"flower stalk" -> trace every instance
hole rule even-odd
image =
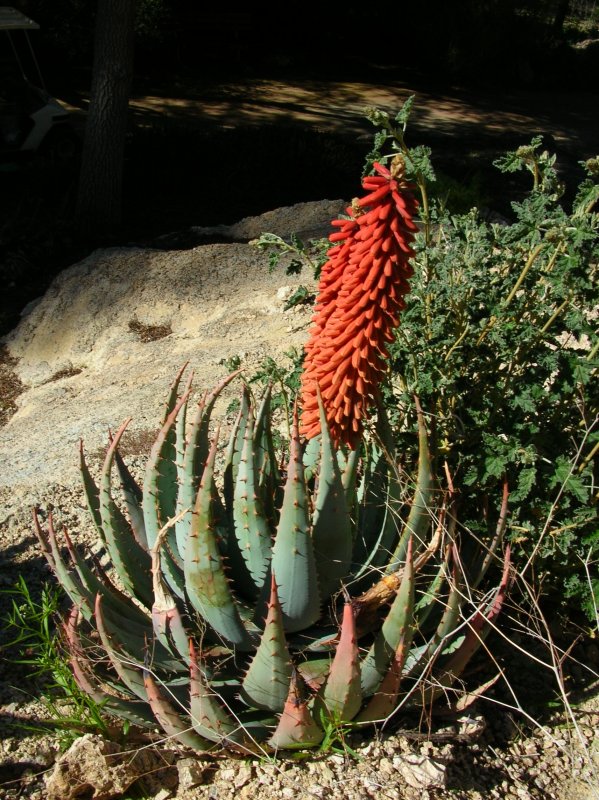
[[[320,434],[319,393],[333,441],[355,449],[359,443],[365,416],[386,371],[387,346],[393,339],[413,271],[410,260],[413,255],[412,244],[417,227],[414,219],[418,205],[405,178],[405,164],[402,155],[397,155],[388,169],[379,163],[373,164],[377,174],[363,178],[364,197],[355,200],[347,210],[348,217],[332,221],[337,230],[328,237],[333,244],[321,273],[316,309],[306,350],[301,395],[302,417],[301,433],[309,439]]]

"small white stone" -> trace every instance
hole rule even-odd
[[[180,759],[177,763],[177,768],[179,780],[179,785],[180,789],[189,789],[195,787],[203,782],[206,765],[197,759],[191,758]]]
[[[320,774],[322,779],[329,782],[335,780],[335,775],[333,771],[329,767],[325,765],[321,765]]]
[[[397,761],[397,767],[402,777],[409,786],[416,789],[423,790],[434,788],[444,788],[446,777],[446,769],[445,765],[434,761],[426,756],[415,754],[401,756]],[[394,766],[396,761],[394,758]]]
[[[380,759],[379,766],[380,771],[387,775],[391,775],[394,771],[393,766],[391,762],[388,758],[384,757]]]
[[[246,766],[241,766],[238,771],[234,781],[234,785],[236,788],[240,788],[250,781],[252,776],[252,772],[250,768]]]

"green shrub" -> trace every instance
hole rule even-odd
[[[535,564],[537,582],[556,599],[576,596],[592,621],[596,613],[583,563],[595,560],[599,542],[597,523],[597,450],[599,439],[599,387],[597,383],[597,267],[599,259],[597,161],[586,162],[587,178],[580,187],[572,208],[565,209],[552,155],[541,151],[539,138],[495,163],[503,172],[526,168],[533,174],[533,189],[524,200],[512,204],[514,219],[507,224],[488,223],[475,208],[466,214],[450,214],[433,202],[418,238],[412,289],[392,351],[393,384],[400,398],[400,409],[408,409],[412,393],[418,394],[434,425],[436,460],[446,463],[460,496],[461,522],[477,536],[487,536],[479,511],[496,498],[505,480],[509,491],[509,531],[522,570]],[[594,582],[595,599],[599,596],[599,580]]]
[[[386,400],[391,414],[404,430],[400,447],[409,463],[417,446],[412,396],[417,394],[430,421],[435,475],[448,474],[458,495],[460,524],[476,538],[487,539],[486,509],[498,505],[504,486],[509,493],[509,533],[523,576],[534,564],[536,585],[555,603],[570,599],[582,606],[590,621],[595,621],[599,579],[594,578],[599,542],[597,519],[597,452],[599,445],[599,387],[597,381],[597,309],[599,161],[593,158],[581,165],[587,173],[570,208],[566,208],[554,156],[542,150],[540,136],[494,163],[503,172],[530,171],[533,183],[527,196],[512,204],[513,218],[500,223],[487,221],[476,207],[465,213],[452,213],[447,207],[444,185],[439,189],[428,147],[407,148],[404,136],[411,108],[411,99],[394,119],[373,108],[368,115],[377,128],[374,148],[367,158],[366,173],[374,160],[382,161],[401,150],[420,189],[422,226],[416,240],[415,272],[395,341],[390,347],[391,368]],[[265,235],[259,244],[273,247],[278,244]],[[296,257],[301,260],[305,248],[296,244]]]

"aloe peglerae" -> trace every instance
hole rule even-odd
[[[170,405],[149,462],[144,494],[117,453],[124,426],[113,436],[98,485],[92,479],[82,451],[81,465],[89,505],[115,571],[109,576],[78,553],[65,533],[66,556],[50,516],[46,532],[36,517],[36,527],[46,558],[75,605],[66,627],[76,679],[108,712],[145,726],[160,726],[183,744],[201,750],[221,745],[249,752],[316,745],[323,738],[323,721],[366,723],[388,718],[398,707],[408,708],[451,687],[482,640],[499,609],[507,587],[509,555],[499,587],[474,607],[467,601],[452,525],[438,524],[450,499],[417,485],[412,495],[429,498],[429,523],[409,532],[410,509],[380,487],[398,480],[392,465],[379,457],[384,445],[373,440],[356,459],[351,451],[334,449],[324,415],[316,462],[300,440],[296,413],[284,471],[274,453],[267,395],[257,425],[247,391],[220,470],[231,491],[214,477],[219,434],[209,440],[209,421],[213,403],[199,403],[196,419],[184,430],[178,421],[190,410],[190,388],[171,392]],[[176,474],[176,460],[196,467],[180,470],[170,490],[155,491],[165,473]],[[421,462],[429,464],[425,422],[421,415]],[[374,498],[395,504],[390,515],[382,504],[375,514],[367,504]],[[356,484],[358,499],[348,504],[344,484]],[[114,482],[117,473],[127,514],[120,511]],[[273,485],[265,476],[278,476],[274,494],[282,498],[271,513]],[[398,560],[396,547],[408,530],[405,554]],[[340,558],[326,543],[330,528]],[[379,564],[378,568],[362,571],[362,563]],[[179,497],[185,497],[190,506],[180,508]],[[192,458],[195,451],[205,455],[205,460]]]
[[[50,515],[45,531],[36,514],[35,526],[45,557],[74,604],[64,629],[77,682],[109,713],[146,727],[159,728],[182,744],[201,751],[222,746],[249,754],[319,745],[329,725],[370,725],[419,704],[451,699],[452,690],[498,615],[509,583],[509,547],[496,588],[479,595],[474,592],[497,557],[505,526],[507,486],[491,547],[473,564],[461,553],[455,497],[437,481],[432,469],[426,415],[415,397],[413,421],[418,440],[418,460],[411,489],[408,470],[398,464],[396,440],[378,389],[383,374],[386,349],[407,292],[416,206],[399,156],[388,169],[377,164],[378,175],[363,179],[367,195],[350,206],[348,220],[340,221],[323,277],[302,383],[301,411],[294,408],[289,445],[276,453],[270,411],[270,389],[256,406],[247,385],[243,387],[239,413],[223,455],[219,456],[220,430],[211,435],[211,415],[219,395],[235,375],[231,375],[195,404],[191,382],[181,369],[170,390],[163,422],[148,460],[143,486],[137,483],[118,451],[127,422],[111,438],[99,481],[95,483],[81,447],[81,470],[90,513],[112,563],[107,572],[83,556],[64,532],[66,556]],[[375,424],[365,432],[365,413],[376,406]]]

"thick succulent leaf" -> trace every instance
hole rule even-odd
[[[324,688],[320,692],[319,697],[322,701],[326,715],[336,723],[351,721],[359,711],[362,701],[362,694],[360,672],[360,667],[354,611],[351,602],[347,601],[344,606],[339,642],[330,669]]]
[[[174,507],[165,509],[167,513],[172,511],[172,515],[168,518],[179,517],[180,522],[186,517],[180,514],[184,508],[188,509],[190,514],[194,503],[184,505],[181,498],[181,488],[185,482],[186,433],[188,404],[191,393],[193,378],[193,371],[188,378],[182,393],[183,401],[179,407],[174,427],[169,431],[167,438],[173,448],[173,456],[167,461],[173,461],[176,475],[176,490],[171,490],[170,498],[174,498]],[[182,567],[183,554],[179,546],[180,537],[175,529],[170,537],[172,542],[171,546],[175,560],[180,567]],[[167,463],[167,469],[173,472],[172,464]],[[165,483],[169,480],[168,473],[163,479]],[[169,499],[170,504],[173,499]]]
[[[481,604],[472,618],[467,621],[467,631],[463,641],[444,665],[442,673],[434,677],[436,686],[431,689],[429,695],[430,700],[442,693],[444,689],[452,685],[462,672],[474,654],[482,644],[493,624],[499,615],[509,588],[511,558],[510,549],[508,545],[505,552],[502,578],[499,586],[491,602]]]
[[[371,541],[376,531],[380,530],[379,521],[382,517],[384,506],[384,494],[380,489],[386,486],[387,465],[380,448],[377,444],[368,440],[364,445],[364,450],[361,469],[355,492],[355,513],[357,517],[357,524],[354,561],[359,569],[371,548]],[[381,474],[381,464],[383,470]]]
[[[188,394],[184,394],[174,406],[167,417],[153,447],[147,464],[143,492],[143,509],[145,528],[149,547],[153,547],[160,531],[176,514],[177,477],[175,459],[174,429],[180,408],[188,400]],[[172,591],[180,598],[184,598],[184,580],[181,568],[181,561],[178,551],[175,532],[171,530],[167,539],[167,543],[162,558],[162,567],[164,575]]]
[[[201,752],[208,750],[213,746],[210,742],[195,731],[191,720],[187,714],[182,714],[177,702],[162,688],[151,673],[146,670],[143,676],[148,700],[155,717],[169,738],[175,739],[185,746]]]
[[[350,514],[355,514],[356,494],[356,487],[358,472],[358,465],[360,461],[361,453],[361,447],[354,450],[350,450],[347,455],[340,464],[342,471],[342,483],[346,497],[346,504]],[[342,451],[338,451],[338,456],[342,455]]]
[[[185,441],[183,464],[179,472],[179,487],[176,510],[178,517],[184,509],[189,509],[189,514],[180,517],[176,525],[176,540],[179,553],[184,558],[186,544],[191,525],[191,510],[194,506],[205,463],[210,449],[209,432],[209,427],[212,410],[221,392],[239,373],[238,371],[229,375],[218,384],[211,393],[203,397],[199,404],[193,419],[187,440],[185,440],[184,432],[177,436],[178,450],[180,451]]]
[[[150,629],[148,616],[125,595],[117,589],[99,568],[97,576],[88,566],[74,547],[65,530],[64,535],[73,569],[67,565],[61,555],[56,534],[51,517],[49,519],[49,528],[47,541],[35,514],[35,526],[44,554],[62,586],[70,597],[74,604],[89,622],[93,617],[96,595],[101,594],[105,602],[116,615],[127,620],[128,627],[133,634],[144,636]]]
[[[82,585],[87,591],[91,600],[91,605],[93,610],[96,595],[100,594],[107,605],[118,615],[127,620],[128,627],[142,631],[147,631],[148,623],[148,616],[140,607],[133,602],[131,598],[120,591],[110,580],[100,566],[96,564],[96,573],[90,568],[74,546],[65,530],[63,533],[71,561],[74,566]]]
[[[264,514],[270,530],[274,531],[278,517],[278,510],[282,499],[280,475],[273,440],[270,413],[271,388],[269,385],[257,411],[254,438],[255,460],[258,477],[259,492],[262,503]]]
[[[332,657],[312,659],[298,665],[297,668],[304,682],[312,691],[317,692],[322,688],[328,676],[332,661]]]
[[[256,601],[256,586],[239,546],[238,540],[235,534],[233,512],[234,496],[239,466],[243,448],[245,430],[250,412],[250,397],[248,387],[244,385],[241,397],[240,409],[230,436],[225,458],[223,477],[223,492],[225,512],[222,524],[226,523],[227,536],[224,541],[232,582],[238,595],[252,602]]]
[[[117,448],[114,454],[114,458],[121,486],[121,490],[133,533],[137,542],[144,550],[149,551],[149,547],[145,530],[142,505],[143,494],[141,488],[136,481],[127,467]]]
[[[185,674],[187,670],[186,664],[181,661],[177,656],[173,656],[155,637],[150,619],[145,630],[130,626],[127,619],[123,619],[100,598],[96,603],[96,620],[99,605],[104,628],[114,650],[131,666],[136,665],[151,664],[152,668],[168,675],[174,679],[177,674]]]
[[[322,601],[340,589],[342,579],[347,575],[351,564],[353,541],[353,529],[334,446],[330,434],[322,403],[319,398],[321,430],[321,445],[320,468],[314,508],[312,537],[317,566]]]
[[[152,607],[152,619],[154,631],[159,641],[172,653],[178,653],[186,662],[188,659],[188,645],[189,637],[177,603],[162,576],[160,557],[163,539],[167,531],[163,529],[160,533],[151,552],[152,562],[152,573],[154,601]]]
[[[185,362],[175,377],[169,388],[169,393],[165,405],[161,425],[163,427],[179,402],[179,391],[182,379],[189,362]]]
[[[34,510],[34,529],[41,546],[44,555],[50,567],[56,576],[58,581],[69,596],[74,605],[79,609],[85,618],[89,621],[93,617],[94,597],[88,588],[83,584],[75,570],[67,566],[62,557],[59,550],[51,514],[48,520],[48,536],[43,532],[36,512]]]
[[[162,426],[155,447],[159,444],[159,457],[155,463],[158,530],[162,528],[168,521],[176,516],[178,510],[177,506],[178,488],[180,481],[184,451],[187,406],[191,392],[193,373],[187,379],[179,397],[180,385],[187,363],[181,369],[171,387]],[[178,549],[176,533],[173,529],[166,540],[170,559],[165,559],[164,567],[166,576],[178,596],[181,596],[181,581],[182,559]],[[154,542],[153,535],[147,536],[151,547]],[[155,455],[153,449],[150,459]]]
[[[362,690],[365,696],[372,695],[378,689],[392,662],[398,663],[400,654],[405,658],[411,643],[414,627],[414,600],[415,602],[413,551],[410,541],[406,558],[406,562],[400,586],[381,628],[367,654],[361,664],[361,678]]]
[[[264,629],[257,649],[242,684],[240,695],[244,702],[255,708],[264,709],[277,713],[282,711],[288,696],[292,670],[290,654],[287,647],[280,604],[278,598],[274,574],[271,579],[271,592]]]
[[[131,655],[123,651],[113,629],[105,618],[102,607],[101,595],[96,597],[95,616],[96,627],[105,650],[119,678],[125,687],[146,703],[147,698],[142,675],[140,670],[143,665],[144,659],[143,652],[139,653],[138,659],[132,659]]]
[[[310,531],[307,496],[300,450],[297,415],[295,408],[288,469],[283,501],[272,558],[272,569],[278,583],[278,593],[283,613],[284,627],[287,632],[294,632],[312,624],[320,617],[320,597],[314,553]]]
[[[377,404],[378,410],[376,428],[379,444],[372,454],[375,458],[373,465],[366,474],[370,484],[367,488],[366,498],[372,505],[374,514],[367,509],[363,513],[365,522],[361,527],[361,536],[363,540],[363,549],[355,573],[356,578],[362,578],[361,585],[366,584],[380,567],[387,564],[390,555],[398,540],[401,523],[400,513],[403,505],[403,493],[395,457],[395,444],[383,401],[378,397]]]
[[[205,408],[206,395],[203,396],[197,406],[187,439],[177,439],[178,448],[183,447],[183,459],[181,467],[178,472],[178,488],[176,504],[176,517],[175,536],[177,544],[177,550],[184,561],[185,550],[191,525],[191,512],[195,504],[197,493],[209,447],[208,429],[202,425]]]
[[[189,377],[184,389],[183,394],[184,400],[180,406],[176,418],[176,422],[169,434],[174,445],[174,454],[173,458],[176,475],[176,483],[179,488],[183,480],[187,421],[187,413],[189,400],[191,395],[192,373]],[[179,509],[178,505],[178,497],[179,491],[177,490],[175,497],[174,517]]]
[[[79,449],[80,470],[87,506],[95,526],[97,532],[103,542],[105,541],[100,511],[99,490],[89,470],[85,457],[82,440],[80,440]]]
[[[311,653],[323,653],[330,654],[334,653],[338,640],[338,631],[325,624],[324,626],[317,625],[311,626],[307,634],[300,632],[294,636],[288,636],[288,641],[293,645],[292,649],[304,650]]]
[[[387,720],[396,708],[400,685],[403,675],[403,667],[409,652],[412,634],[408,633],[406,637],[400,639],[390,666],[384,678],[366,706],[356,719],[357,722],[368,722]]]
[[[386,568],[386,574],[394,572],[404,563],[409,539],[413,538],[414,546],[416,551],[426,544],[433,516],[435,487],[431,467],[427,432],[424,414],[417,397],[415,399],[417,415],[419,450],[417,479],[414,496],[406,524],[396,548]]]
[[[234,528],[239,548],[257,591],[261,589],[264,584],[270,563],[272,546],[270,529],[263,508],[259,490],[254,453],[254,420],[251,412],[246,421],[242,454],[239,462],[234,492],[233,507]]]
[[[152,609],[152,616],[154,632],[159,641],[173,654],[178,654],[181,658],[186,660],[186,656],[182,651],[187,631],[180,612],[176,605],[166,609],[161,605],[155,604]]]
[[[356,494],[355,511],[358,519],[354,544],[353,561],[353,574],[360,582],[355,591],[363,590],[376,576],[375,569],[388,562],[389,556],[395,546],[398,536],[399,525],[398,520],[399,509],[396,500],[401,494],[397,477],[386,453],[377,442],[369,442],[365,449],[360,485]]]
[[[146,470],[146,476],[143,489],[143,507],[146,530],[149,546],[153,547],[159,532],[169,520],[175,516],[176,504],[177,477],[176,470],[176,449],[174,441],[174,434],[178,415],[180,410],[188,400],[189,394],[184,394],[175,405],[165,421],[152,448]]]
[[[318,435],[308,440],[305,447],[302,459],[304,470],[304,479],[307,485],[317,477],[321,450],[320,435]]]
[[[225,461],[223,477],[223,491],[226,509],[230,517],[232,526],[233,512],[233,500],[239,464],[243,448],[245,429],[250,411],[250,398],[248,386],[243,386],[239,412],[229,440]]]
[[[323,740],[324,733],[314,720],[309,710],[304,686],[300,675],[294,670],[292,677],[288,696],[276,729],[268,742],[273,749],[295,749],[316,746]]]
[[[354,598],[354,605],[357,609],[357,626],[360,636],[379,628],[381,616],[385,609],[393,600],[399,588],[403,572],[403,568],[389,575],[384,575],[359,596]],[[440,514],[439,524],[434,536],[426,550],[414,557],[414,570],[416,574],[420,573],[431,558],[437,555],[440,542],[442,538],[443,529],[442,520]]]
[[[92,665],[86,655],[80,639],[77,627],[79,611],[74,606],[64,626],[65,635],[68,643],[70,658],[70,663],[75,680],[82,691],[89,695],[104,710],[115,716],[129,721],[140,727],[155,727],[155,720],[147,702],[125,699],[110,694],[101,688],[95,677]]]
[[[354,569],[355,579],[360,579],[359,587],[372,582],[373,577],[380,574],[380,567],[387,563],[393,547],[397,540],[400,526],[400,512],[402,504],[402,492],[399,480],[392,466],[388,465],[384,467],[381,465],[374,478],[378,484],[377,489],[372,491],[370,497],[377,504],[383,507],[382,513],[377,519],[370,532],[363,541],[365,548],[361,557],[361,565],[356,564]]]
[[[100,487],[100,511],[106,546],[116,571],[125,589],[148,608],[152,605],[151,562],[149,553],[138,543],[128,522],[112,497],[111,474],[115,451],[128,424],[129,419],[119,429],[112,439],[105,458]]]
[[[219,550],[214,531],[214,519],[212,511],[212,499],[214,488],[214,464],[216,456],[218,433],[210,452],[198,493],[192,520],[192,525],[186,549],[184,568],[187,594],[194,608],[212,627],[221,636],[228,642],[243,650],[251,649],[252,643],[241,618],[224,570],[223,560]]]
[[[405,675],[412,675],[420,669],[425,669],[429,666],[439,653],[440,645],[448,639],[459,625],[461,608],[464,598],[461,576],[458,566],[457,553],[454,553],[450,588],[441,619],[434,633],[425,646],[421,648],[416,648],[411,652],[406,660],[404,671]],[[449,570],[449,548],[446,564],[446,575]]]
[[[424,630],[425,624],[432,612],[439,608],[441,591],[446,581],[446,565],[444,561],[439,567],[436,574],[415,605],[414,613],[416,624],[421,631]]]
[[[210,689],[200,669],[193,644],[189,642],[190,676],[190,714],[194,730],[200,735],[213,742],[221,743],[225,740],[243,741],[243,732],[234,717],[230,715],[224,706],[221,699],[214,690]]]

